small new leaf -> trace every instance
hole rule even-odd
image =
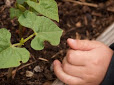
[[[10,8],[10,17],[11,19],[15,17],[17,17],[17,18],[22,14],[24,13],[20,10],[15,8]]]
[[[59,22],[58,11],[57,2],[56,4],[55,0],[39,0],[39,3],[38,3],[31,1],[28,0],[27,3],[30,7],[34,8],[37,12],[51,19],[55,20]]]
[[[26,11],[26,8],[22,5],[21,4],[17,4],[17,6],[22,12]]]
[[[23,62],[24,63],[28,61],[30,53],[29,55],[29,53],[25,48],[21,48],[13,47],[10,42],[11,34],[9,31],[3,28],[1,29],[0,30],[0,68],[5,68],[16,67],[20,65],[21,63],[19,62]]]
[[[62,30],[53,22],[49,19],[45,17],[41,16],[36,16],[34,13],[27,11],[22,15],[20,16],[18,20],[21,25],[32,29],[36,34],[36,37],[32,40],[31,45],[31,47],[35,49],[36,50],[42,50],[44,47],[43,43],[45,40],[48,41],[53,45],[58,45],[60,41],[60,38],[62,34]]]

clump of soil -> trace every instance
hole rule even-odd
[[[61,62],[64,57],[66,53],[66,50],[69,48],[66,42],[67,39],[69,38],[73,38],[75,39],[77,37],[83,39],[96,39],[113,21],[114,23],[114,12],[106,9],[102,9],[102,6],[106,5],[106,6],[111,8],[112,7],[114,6],[114,1],[112,0],[105,2],[100,3],[98,2],[93,2],[90,0],[79,0],[82,1],[91,2],[95,4],[100,4],[101,8],[92,7],[85,5],[81,5],[71,2],[63,0],[56,0],[58,4],[59,10],[60,22],[58,23],[54,22],[64,31],[63,33],[60,44],[57,46],[52,46],[47,42],[45,42],[45,49],[40,51],[36,51],[31,48],[30,45],[31,40],[27,42],[24,46],[31,52],[31,57],[29,61],[27,63],[13,69],[17,69],[16,75],[15,75],[14,79],[9,82],[7,82],[7,77],[6,79],[7,73],[7,69],[4,69],[0,70],[0,85],[50,85],[56,78],[52,69],[52,66],[53,60],[58,59],[59,59]],[[9,6],[8,8],[3,0],[0,0],[0,28],[7,28],[12,33],[12,37],[11,42],[13,43],[17,43],[20,39],[18,25],[17,19],[15,19],[11,20],[9,17]],[[25,28],[24,29],[22,34],[24,38],[31,34],[33,32],[29,29]],[[26,75],[26,72],[32,72],[34,76],[30,77],[31,76],[27,77]],[[37,71],[36,73],[35,69],[37,65]],[[15,2],[12,2],[12,6],[13,4]],[[15,0],[11,0],[13,1]]]

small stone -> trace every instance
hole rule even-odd
[[[26,71],[26,77],[31,77],[35,74],[34,73],[30,71]]]
[[[35,72],[42,72],[41,67],[40,66],[36,66],[34,69]]]

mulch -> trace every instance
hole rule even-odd
[[[7,70],[9,69],[1,69],[0,72],[0,85],[51,85],[51,84],[56,78],[56,77],[53,71],[53,66],[52,64],[55,59],[59,59],[61,62],[66,54],[67,49],[69,49],[69,47],[66,42],[67,39],[70,38],[77,39],[75,38],[84,39],[88,39],[90,40],[95,39],[113,22],[114,22],[114,10],[113,12],[114,6],[114,1],[112,0],[107,1],[105,0],[79,0],[82,2],[91,3],[98,6],[98,7],[91,6],[87,4],[76,4],[78,3],[73,1],[80,1],[78,0],[56,0],[58,4],[59,10],[60,23],[55,22],[63,31],[63,35],[62,35],[60,44],[57,46],[52,46],[47,42],[43,43],[45,44],[45,48],[44,49],[40,51],[36,51],[31,48],[30,45],[31,40],[25,43],[24,47],[25,47],[29,50],[31,54],[31,58],[30,59],[27,63],[20,66],[16,68],[13,69],[16,70],[17,70],[15,77],[9,81],[7,81]],[[9,8],[11,7],[7,7],[5,1],[1,0],[0,1],[0,28],[6,28],[11,32],[12,36],[11,41],[12,43],[16,43],[19,42],[20,39],[18,25],[17,19],[15,19],[11,20],[9,16]],[[22,34],[24,38],[31,34],[33,32],[29,29],[25,28],[23,28]],[[34,75],[31,77],[27,77],[26,74],[27,71],[29,71],[33,73]],[[36,66],[39,67],[38,72],[35,72],[34,70]],[[14,0],[10,0],[12,1],[12,7],[14,2]]]

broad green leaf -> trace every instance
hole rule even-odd
[[[5,29],[6,28],[1,28],[3,29],[0,29],[0,53],[8,47],[10,47],[10,40],[11,34],[9,33],[10,32]]]
[[[22,26],[23,26],[33,29],[33,30],[36,34],[36,37],[32,40],[31,44],[32,48],[34,48],[36,50],[42,50],[44,47],[43,43],[45,40],[48,41],[53,45],[58,45],[60,41],[60,38],[62,34],[62,30],[53,22],[49,19],[45,17],[41,16],[36,16],[34,13],[26,11],[23,15],[20,16],[18,20]]]
[[[11,35],[9,31],[3,28],[1,29],[0,30],[0,68],[5,68],[16,67],[20,65],[21,63],[20,62],[22,61],[24,63],[28,61],[29,57],[29,55],[30,55],[28,51],[24,48],[13,47],[10,42]]]
[[[59,22],[58,11],[57,2],[56,4],[55,0],[39,0],[39,3],[38,3],[31,1],[27,1],[27,3],[30,7],[34,8],[37,12],[47,17],[57,21]]]
[[[18,4],[22,4],[26,1],[28,0],[16,0]]]
[[[10,8],[10,18],[12,18],[17,17],[17,18],[22,14],[24,13],[20,10],[15,8]]]

